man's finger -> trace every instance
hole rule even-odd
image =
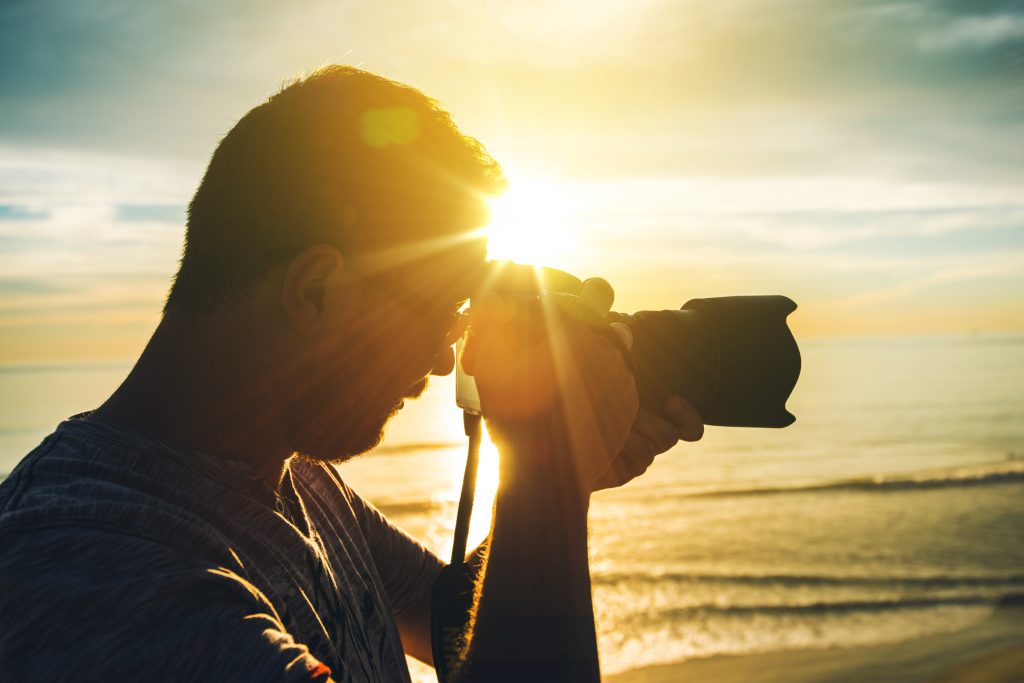
[[[621,470],[628,476],[627,480],[639,476],[644,473],[653,462],[658,452],[655,445],[643,435],[634,431],[628,437],[619,456],[616,460],[621,462]]]
[[[634,431],[629,436],[620,452],[594,486],[596,490],[618,487],[645,473],[654,460],[657,453],[653,444],[644,436]]]
[[[593,309],[603,317],[608,313],[614,300],[614,291],[609,283],[605,280],[601,278],[589,278],[583,282],[581,290],[578,298]]]
[[[431,374],[437,376],[445,376],[451,373],[455,365],[455,357],[454,350],[450,347],[446,347],[439,352],[435,359]]]
[[[673,395],[666,400],[666,413],[678,429],[680,438],[689,442],[697,441],[702,437],[704,430],[703,420],[695,408],[681,396]]]
[[[633,429],[648,439],[653,445],[657,453],[664,453],[679,441],[679,429],[674,423],[644,409],[639,409]]]
[[[623,323],[617,322],[613,322],[610,326],[615,332],[626,349],[628,351],[632,349],[634,338],[632,331],[628,326]]]

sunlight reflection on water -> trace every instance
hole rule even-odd
[[[591,507],[591,563],[604,673],[716,654],[886,642],[956,628],[984,618],[1000,595],[1024,592],[1024,511],[1018,502],[1024,498],[1024,337],[975,337],[826,340],[803,342],[804,372],[789,405],[798,418],[794,426],[781,431],[709,428],[702,443],[681,445],[660,457],[646,475],[623,489],[597,493]],[[410,401],[388,430],[381,448],[339,467],[346,481],[443,558],[449,557],[467,445],[450,378],[440,378],[418,401]],[[125,376],[127,363],[50,368],[9,368],[0,374],[0,459],[6,472],[64,416],[94,407]],[[487,534],[497,458],[489,445],[483,448],[470,546]],[[432,680],[430,671],[418,666],[415,680]]]

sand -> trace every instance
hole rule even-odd
[[[1024,683],[1024,605],[999,607],[991,619],[962,631],[929,636],[901,643],[863,648],[795,651],[743,656],[724,656],[686,662],[678,665],[657,666],[605,677],[607,683],[902,683]]]

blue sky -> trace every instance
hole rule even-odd
[[[564,191],[572,247],[558,263],[583,275],[604,274],[617,288],[623,308],[677,306],[691,296],[774,292],[789,294],[802,305],[793,323],[802,334],[902,334],[1024,330],[1024,5],[1018,2],[858,2],[774,0],[582,2],[59,2],[11,0],[0,10],[0,362],[135,355],[153,327],[180,249],[184,208],[217,141],[241,115],[294,75],[330,62],[351,63],[415,85],[445,103],[465,131],[481,139],[516,179],[545,177]]]

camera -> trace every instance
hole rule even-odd
[[[707,425],[782,428],[796,420],[785,405],[799,377],[801,362],[799,350],[786,319],[797,305],[785,296],[770,295],[693,299],[677,310],[641,311],[632,314],[611,312],[602,320],[595,312],[588,318],[580,304],[571,309],[585,313],[578,317],[612,340],[616,338],[609,324],[619,322],[628,326],[634,338],[627,359],[633,369],[641,406],[654,413],[662,415],[667,397],[677,393],[695,407]],[[481,407],[474,379],[463,370],[460,362],[456,363],[456,402],[463,411],[469,449],[456,521],[451,563],[443,569],[433,588],[431,606],[432,649],[439,682],[444,681],[459,655],[460,645],[473,601],[473,571],[465,562],[467,535],[473,505],[481,434],[480,427]],[[585,283],[560,270],[491,260],[476,283],[471,300],[493,293],[536,300],[547,294],[556,302],[579,295]]]
[[[786,319],[797,305],[785,296],[765,295],[692,299],[677,310],[640,311],[633,314],[610,312],[604,325],[619,321],[630,327],[634,340],[630,353],[641,405],[651,412],[662,414],[666,398],[674,393],[682,396],[698,411],[706,425],[782,428],[796,420],[785,405],[799,377],[801,360],[798,347]],[[534,298],[547,294],[578,295],[584,285],[581,280],[561,270],[492,260],[475,297],[490,291],[507,296]],[[457,404],[467,412],[479,414],[480,406],[474,380],[457,365]]]

